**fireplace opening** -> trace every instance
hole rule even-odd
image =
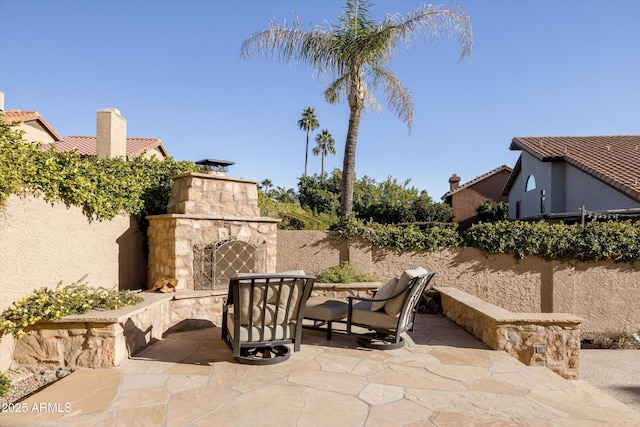
[[[194,246],[194,290],[206,290],[227,289],[230,278],[239,273],[253,273],[258,272],[259,266],[263,264],[263,252],[260,247],[249,242],[235,238],[228,238],[211,244]]]

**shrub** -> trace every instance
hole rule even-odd
[[[583,226],[579,224],[566,225],[562,223],[532,222],[513,221],[513,222],[502,221],[495,223],[484,223],[476,224],[465,232],[464,237],[465,243],[469,246],[477,248],[486,253],[504,253],[513,254],[517,260],[529,255],[534,255],[550,260],[566,260],[589,261],[612,260],[622,262],[631,262],[640,260],[640,224],[627,221],[615,222],[591,222]]]
[[[378,281],[377,277],[373,275],[358,272],[349,262],[342,262],[339,266],[333,267],[322,272],[316,275],[316,282],[321,283],[345,283]]]
[[[165,213],[172,185],[171,176],[192,171],[201,171],[200,167],[191,162],[178,161],[168,158],[160,160],[156,158],[148,159],[140,156],[128,162],[120,158],[112,159],[100,159],[96,156],[83,157],[75,152],[58,152],[53,149],[43,150],[41,145],[24,141],[21,132],[14,130],[4,122],[4,116],[0,114],[0,206],[4,203],[10,194],[26,194],[41,195],[47,202],[61,202],[82,207],[88,218],[95,219],[110,219],[120,214],[141,216]]]
[[[9,378],[8,378],[2,373],[0,373],[0,397],[7,393],[11,386],[11,382]]]
[[[407,250],[420,250],[432,252],[444,247],[453,247],[460,246],[462,240],[456,231],[456,224],[448,223],[417,223],[386,225],[376,223],[372,221],[364,222],[352,216],[346,219],[342,219],[330,228],[335,231],[342,237],[347,238],[354,236],[358,236],[370,242],[377,247],[386,247],[396,251]]]
[[[45,287],[34,291],[14,303],[0,314],[0,331],[11,334],[18,339],[25,335],[24,328],[36,323],[41,320],[56,320],[70,314],[78,314],[85,313],[91,309],[112,310],[142,302],[143,298],[128,291],[108,290],[102,287],[94,288],[89,286],[85,280],[86,276],[76,282],[61,288],[62,282],[58,283],[57,288],[51,289]]]

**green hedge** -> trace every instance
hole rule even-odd
[[[528,255],[535,255],[548,260],[568,260],[589,261],[612,260],[622,262],[631,262],[640,260],[640,223],[627,221],[615,222],[590,222],[583,226],[579,224],[568,225],[560,223],[553,224],[544,222],[503,221],[495,223],[482,223],[474,225],[464,235],[465,245],[477,248],[486,253],[500,253],[513,254],[518,260]]]
[[[432,223],[427,228],[423,223],[386,225],[376,223],[372,221],[364,222],[352,216],[346,219],[342,219],[330,228],[344,238],[358,236],[378,247],[386,247],[395,251],[408,250],[420,250],[432,252],[444,247],[456,247],[462,245],[462,240],[456,230],[456,225],[452,223]]]
[[[143,217],[150,214],[165,213],[171,187],[170,176],[191,171],[201,171],[200,167],[191,162],[178,161],[168,158],[161,160],[138,157],[130,161],[119,159],[99,159],[95,156],[83,157],[74,152],[59,152],[52,149],[44,151],[41,145],[23,141],[21,132],[13,129],[6,123],[0,113],[0,205],[4,203],[11,194],[30,194],[39,195],[49,202],[61,202],[82,207],[87,217],[94,219],[110,219],[119,214],[128,214]]]
[[[517,259],[521,259],[528,255],[534,255],[549,260],[566,260],[589,261],[612,260],[620,262],[632,262],[640,260],[640,222],[623,221],[619,222],[592,222],[585,225],[541,222],[506,221],[476,224],[460,236],[452,224],[433,223],[429,225],[411,224],[403,226],[393,225],[383,225],[371,222],[365,223],[352,217],[336,224],[331,228],[343,237],[359,236],[378,247],[386,247],[396,251],[407,250],[418,250],[432,252],[445,247],[474,247],[487,254],[503,253],[512,255]]]

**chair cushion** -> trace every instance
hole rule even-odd
[[[375,300],[386,299],[394,295],[395,289],[398,282],[398,278],[394,277],[382,286],[377,292],[374,297]],[[374,301],[371,305],[371,311],[377,311],[381,309],[386,305],[387,301]]]
[[[279,280],[272,281],[266,289],[266,295],[268,306],[265,312],[265,323],[270,324],[274,322],[276,314],[279,325],[285,321],[285,313],[290,320],[298,310],[300,301],[299,296],[302,292],[304,280],[300,279],[298,280],[287,280],[282,283],[282,287],[278,300],[278,289],[280,284]],[[251,280],[240,280],[240,303],[239,301],[241,325],[247,325],[249,322],[249,310],[251,289],[249,285]],[[258,286],[253,289],[253,303],[251,320],[255,324],[263,322],[262,315],[262,305],[265,298],[265,286]],[[286,310],[290,292],[293,293],[291,300],[292,302],[288,312]],[[266,283],[267,279],[256,279],[255,284],[262,284]],[[249,274],[237,274],[241,277]]]
[[[384,307],[387,314],[391,316],[397,316],[402,309],[406,296],[409,284],[413,278],[424,274],[428,274],[427,270],[421,267],[417,267],[417,268],[405,270],[399,279],[394,292],[397,296],[389,300]]]
[[[380,328],[394,330],[397,328],[398,318],[397,316],[390,316],[383,310],[375,311],[371,311],[371,302],[367,301],[362,301],[353,306],[351,322],[357,324],[367,325],[373,328]]]
[[[344,319],[348,314],[348,303],[330,297],[320,296],[312,297],[307,300],[304,317],[309,319],[330,321]]]
[[[254,326],[251,329],[251,341],[249,341],[249,327],[245,325],[240,325],[240,330],[239,337],[236,337],[234,325],[233,311],[231,306],[227,315],[227,320],[228,330],[233,340],[239,339],[238,340],[243,343],[250,342],[255,342],[292,339],[295,335],[296,322],[292,322],[286,325],[267,325],[264,329]]]

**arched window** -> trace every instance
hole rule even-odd
[[[536,188],[536,183],[535,178],[533,175],[529,175],[526,182],[525,191],[528,191],[532,190]]]

